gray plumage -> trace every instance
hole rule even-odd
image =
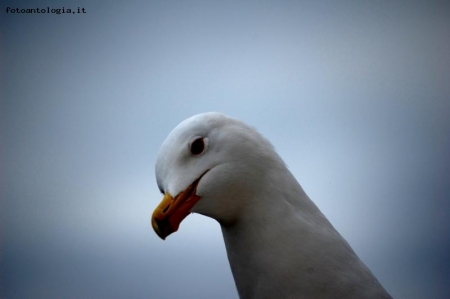
[[[157,181],[160,189],[173,195],[179,194],[201,176],[195,193],[201,197],[191,211],[214,218],[220,223],[232,272],[241,298],[309,298],[347,298],[351,299],[376,298],[391,298],[375,277],[310,199],[288,169],[269,141],[249,126],[238,120],[219,113],[207,113],[194,116],[184,121],[171,132],[162,146],[157,159],[156,168]],[[205,138],[206,150],[200,155],[192,155],[188,148],[191,141],[198,137]]]

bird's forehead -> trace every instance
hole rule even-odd
[[[163,143],[158,154],[156,162],[156,175],[161,179],[167,176],[172,168],[175,166],[178,160],[183,158],[183,156],[188,154],[188,146],[192,139],[197,136],[206,137],[210,136],[211,131],[218,127],[223,126],[227,118],[225,115],[218,113],[206,113],[202,114],[196,115],[183,121],[172,130]]]
[[[162,147],[170,151],[170,150],[188,142],[194,137],[197,136],[207,137],[213,129],[223,126],[226,122],[227,118],[224,114],[211,112],[209,113],[199,114],[191,117],[183,121],[173,129],[164,142]]]
[[[165,154],[172,152],[178,152],[178,148],[183,145],[189,142],[193,137],[198,136],[205,136],[209,134],[210,129],[205,123],[198,122],[183,122],[173,129],[171,133],[168,135],[161,148],[161,150],[164,150]]]

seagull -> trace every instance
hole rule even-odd
[[[158,154],[155,168],[158,187],[164,196],[162,201],[155,209],[151,220],[154,231],[162,239],[177,231],[181,222],[191,213],[197,213],[216,219],[221,227],[228,258],[237,289],[240,298],[306,298],[310,299],[331,298],[363,299],[368,298],[392,298],[368,268],[307,195],[269,141],[250,126],[239,120],[217,112],[210,112],[193,116],[183,121],[171,132],[163,143]]]

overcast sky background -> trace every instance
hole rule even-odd
[[[182,120],[200,112],[219,111],[246,121],[270,139],[305,190],[395,298],[450,298],[450,7],[446,1],[266,1],[134,1],[129,2],[49,1],[2,1],[0,16],[0,164],[0,298],[238,298],[218,223],[201,215],[191,215],[183,222],[178,232],[162,242],[151,229],[150,216],[161,199],[154,177],[155,156],[166,136]],[[84,8],[87,14],[6,14],[7,7]]]

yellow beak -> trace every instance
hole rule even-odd
[[[174,199],[170,193],[166,192],[164,198],[154,211],[152,217],[152,226],[157,235],[163,240],[172,233],[177,231],[182,220],[189,215],[193,207],[201,198],[195,194],[197,185],[201,177],[200,177],[184,191],[179,193]]]

